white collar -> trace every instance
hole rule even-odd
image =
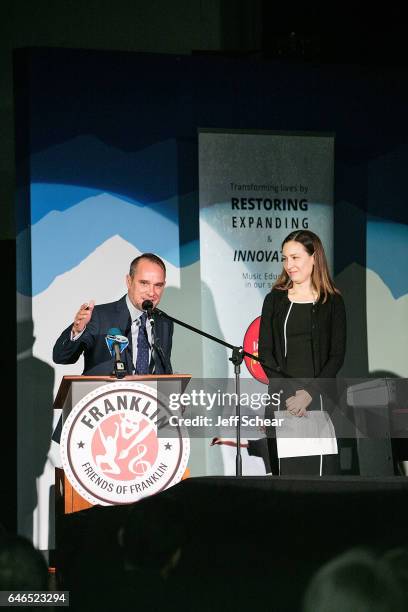
[[[130,300],[130,299],[127,293],[126,298],[126,302],[131,318],[132,323],[136,320],[140,319],[144,311],[142,311],[135,307]]]

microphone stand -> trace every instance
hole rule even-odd
[[[151,327],[151,343],[153,360],[155,365],[155,369],[157,372],[156,366],[158,356],[166,367],[169,372],[172,373],[171,367],[167,360],[161,347],[159,343],[156,338],[154,324],[155,326],[155,321],[153,316],[149,316],[149,320]]]
[[[191,331],[209,339],[232,350],[232,354],[229,360],[234,364],[235,382],[235,390],[237,399],[236,408],[237,425],[236,430],[236,476],[242,476],[242,465],[241,448],[240,444],[241,440],[241,413],[240,390],[240,369],[244,356],[246,356],[257,361],[262,362],[258,357],[243,350],[243,347],[238,347],[224,341],[193,326],[175,318],[156,308],[154,310],[158,315],[163,316],[175,323]]]

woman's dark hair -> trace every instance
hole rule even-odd
[[[299,230],[291,233],[286,237],[282,243],[282,250],[286,243],[292,241],[301,243],[309,255],[314,255],[314,264],[311,278],[313,287],[318,296],[318,300],[322,299],[323,303],[327,300],[328,296],[336,293],[340,293],[335,286],[330,275],[324,250],[321,240],[316,234],[308,230]],[[294,285],[284,268],[273,287],[280,290],[288,290]]]

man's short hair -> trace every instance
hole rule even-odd
[[[166,276],[166,267],[162,259],[156,255],[152,253],[143,253],[132,261],[130,265],[129,275],[132,277],[136,271],[138,265],[141,260],[145,259],[151,262],[160,266],[163,270]]]

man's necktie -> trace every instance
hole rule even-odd
[[[144,312],[140,318],[140,322],[138,335],[137,340],[137,349],[136,370],[136,374],[149,374],[149,350],[150,348],[148,339],[146,326],[147,314]]]

